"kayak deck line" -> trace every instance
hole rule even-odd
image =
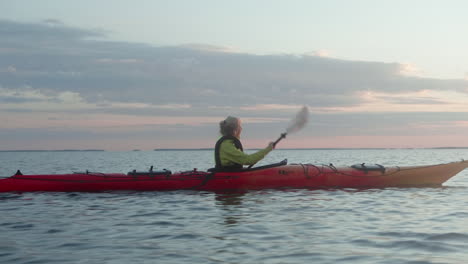
[[[215,191],[228,190],[252,190],[286,188],[375,188],[398,187],[440,186],[449,179],[468,167],[468,161],[462,161],[440,164],[417,166],[400,166],[386,167],[377,164],[373,165],[359,164],[343,167],[336,167],[332,164],[287,164],[286,160],[281,162],[249,169],[234,171],[217,171],[213,170],[203,171],[193,170],[174,173],[168,170],[154,171],[152,166],[149,171],[138,172],[134,170],[126,174],[122,173],[78,172],[67,174],[24,175],[19,171],[14,175],[0,180],[0,192],[32,192],[36,191],[51,192],[93,192],[119,190],[152,191],[193,190]]]
[[[426,165],[406,167],[395,166],[394,169],[389,172],[385,171],[388,169],[377,163],[378,169],[366,170],[362,170],[366,172],[373,171],[380,171],[382,175],[375,174],[371,175],[365,174],[356,174],[348,173],[338,170],[334,165],[330,163],[329,165],[323,164],[319,165],[309,164],[290,164],[293,165],[312,166],[322,173],[324,171],[323,167],[327,167],[335,171],[335,173],[351,177],[383,177],[390,176],[397,173],[407,171],[415,170],[419,170],[425,168],[429,168],[436,167],[449,164],[454,163],[466,164],[464,168],[468,168],[468,161],[462,160],[458,162],[445,163],[439,164]],[[350,167],[356,169],[355,164]],[[304,169],[306,173],[307,169]]]

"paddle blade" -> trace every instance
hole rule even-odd
[[[305,105],[297,114],[294,120],[292,120],[291,125],[287,128],[286,133],[293,133],[298,131],[304,127],[308,121],[309,112],[307,107]]]

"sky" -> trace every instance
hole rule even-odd
[[[150,150],[158,148],[212,148],[219,135],[218,123],[229,115],[240,117],[243,122],[242,142],[246,148],[262,147],[275,140],[304,105],[310,109],[310,121],[304,129],[287,137],[277,147],[284,148],[415,148],[468,146],[468,37],[466,33],[468,2],[452,0],[442,1],[425,0],[401,1],[368,0],[286,1],[209,0],[205,1],[100,1],[26,0],[0,1],[0,150],[45,149],[61,149]]]

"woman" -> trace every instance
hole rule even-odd
[[[230,116],[220,122],[220,132],[222,136],[217,142],[215,148],[215,154],[216,170],[239,170],[243,168],[243,165],[253,165],[265,157],[274,147],[272,142],[264,149],[252,154],[245,154],[241,143],[239,139],[242,131],[242,127],[240,119]]]

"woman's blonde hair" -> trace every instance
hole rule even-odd
[[[235,132],[238,128],[239,126],[239,120],[237,117],[229,116],[226,119],[220,122],[220,131],[221,135],[226,136],[234,136]]]

